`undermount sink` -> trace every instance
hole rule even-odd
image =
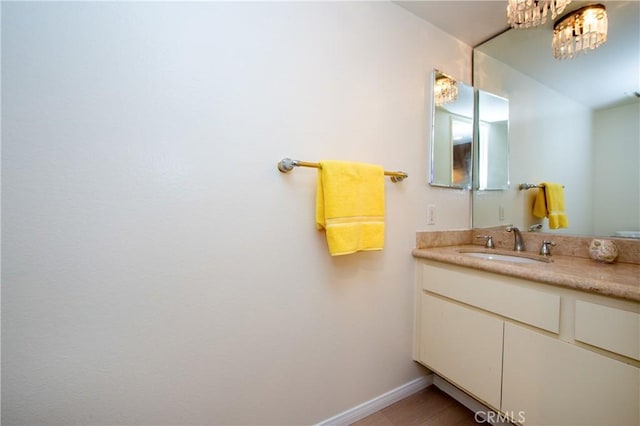
[[[549,262],[549,260],[544,258],[534,259],[535,258],[516,256],[518,255],[511,255],[494,253],[480,252],[462,252],[462,254],[483,259],[490,260],[504,261],[516,263],[533,264],[543,262]]]

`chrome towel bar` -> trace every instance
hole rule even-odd
[[[279,171],[283,173],[287,173],[291,171],[295,167],[308,167],[321,169],[321,165],[318,163],[307,162],[298,160],[294,160],[289,158],[284,158],[278,162],[277,166]],[[390,176],[392,182],[400,182],[408,177],[407,173],[400,171],[384,171],[384,176]]]
[[[533,184],[523,183],[519,185],[519,190],[526,190],[534,188],[541,188],[544,186]],[[564,188],[564,184],[562,187]]]

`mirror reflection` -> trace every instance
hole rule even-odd
[[[430,185],[454,188],[470,188],[472,180],[472,153],[474,98],[472,87],[456,80],[452,77],[438,70],[434,70],[433,77],[433,118],[431,154],[431,165],[429,181]]]
[[[477,177],[476,190],[503,190],[509,188],[509,169],[508,165],[509,157],[509,126],[508,122],[509,114],[509,105],[508,100],[479,89],[477,93],[478,119],[477,170]]]
[[[595,50],[576,58],[560,61],[553,58],[550,44],[552,23],[538,29],[510,30],[474,49],[474,86],[509,99],[509,154],[511,187],[506,191],[473,191],[473,226],[478,228],[512,224],[524,230],[535,224],[542,224],[544,232],[549,232],[547,220],[533,217],[532,208],[537,189],[519,190],[520,183],[556,182],[563,185],[566,211],[570,224],[569,228],[551,232],[604,236],[631,235],[640,230],[640,110],[638,71],[640,66],[640,3],[631,1],[608,2],[609,30],[607,42]]]

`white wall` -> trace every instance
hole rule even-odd
[[[594,196],[594,234],[599,235],[612,235],[616,231],[640,231],[640,103],[623,105],[594,112],[594,180],[593,184]]]
[[[327,3],[89,3],[2,3],[2,351],[2,418],[4,424],[307,424],[325,419],[422,375],[411,359],[413,270],[411,253],[417,230],[469,227],[469,193],[427,187],[428,81],[433,67],[470,81],[470,48],[395,5],[383,2]],[[286,156],[309,161],[331,158],[375,163],[410,173],[407,182],[386,184],[387,227],[385,251],[331,258],[313,222],[316,171],[302,168],[284,176],[276,170],[276,162]],[[438,225],[426,227],[426,204],[436,204]]]
[[[519,191],[518,186],[522,183],[536,184],[546,181],[562,183],[565,187],[565,205],[570,228],[557,230],[564,234],[593,234],[592,188],[593,170],[592,112],[589,108],[552,90],[522,73],[480,52],[475,52],[474,61],[483,72],[476,75],[474,86],[509,99],[509,168],[511,188],[507,191],[474,192],[474,225],[481,227],[513,223],[525,229],[533,223],[541,222],[548,232],[548,220],[541,221],[532,215],[532,205],[537,190]],[[504,220],[499,221],[497,205],[503,205],[505,213]]]

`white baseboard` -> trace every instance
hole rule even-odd
[[[484,411],[490,410],[488,408],[456,387],[445,380],[439,376],[435,375],[434,374],[433,383],[436,387],[456,400],[473,412]]]
[[[420,377],[372,399],[337,415],[318,423],[317,426],[346,426],[364,418],[374,413],[431,385],[435,379],[433,373]]]
[[[491,411],[494,411],[465,393],[439,376],[433,374],[433,385],[459,402],[467,408],[475,413],[479,417],[475,421],[481,420],[482,423],[490,424],[494,426],[511,425],[511,423],[505,422],[500,419],[493,421],[487,419],[485,414]]]

